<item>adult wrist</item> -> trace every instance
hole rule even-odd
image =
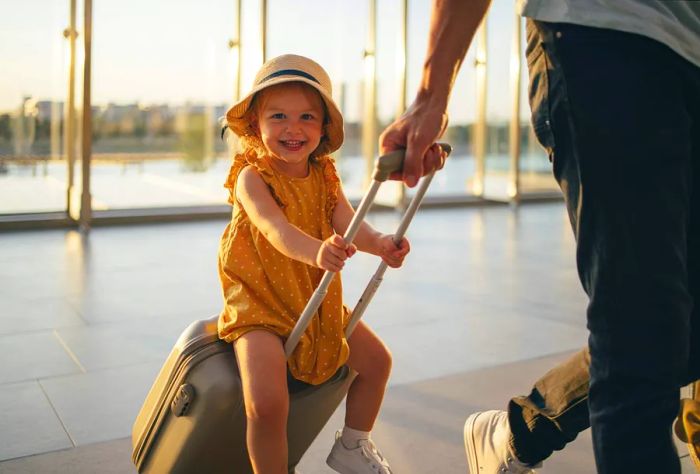
[[[445,110],[447,105],[448,99],[447,95],[441,92],[445,88],[434,86],[427,87],[420,87],[416,96],[415,102],[423,106],[443,110]]]

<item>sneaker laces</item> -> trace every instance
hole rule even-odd
[[[361,449],[362,454],[367,460],[374,471],[379,474],[393,474],[387,460],[384,457],[371,439],[363,440],[358,441],[358,444]]]

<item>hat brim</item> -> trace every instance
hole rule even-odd
[[[306,84],[318,91],[325,104],[329,119],[325,125],[326,140],[319,145],[325,149],[318,149],[316,155],[323,155],[332,153],[340,148],[344,140],[343,119],[340,111],[333,100],[317,82],[303,77],[295,76],[283,76],[274,78],[257,85],[243,98],[228,110],[226,116],[227,123],[230,129],[239,136],[245,136],[254,133],[250,128],[250,124],[243,118],[250,106],[255,95],[262,90],[275,85],[292,82],[298,82]]]

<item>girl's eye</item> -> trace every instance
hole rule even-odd
[[[312,114],[308,113],[304,114],[300,117],[304,120],[313,120],[314,118],[314,116]]]
[[[284,119],[285,117],[286,116],[282,113],[276,113],[271,116],[272,119]]]

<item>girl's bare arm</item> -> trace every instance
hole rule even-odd
[[[290,223],[274,199],[267,185],[254,168],[248,166],[241,171],[236,186],[236,198],[246,212],[252,223],[278,251],[288,257],[313,266],[317,266],[317,258],[322,242],[310,236]]]

